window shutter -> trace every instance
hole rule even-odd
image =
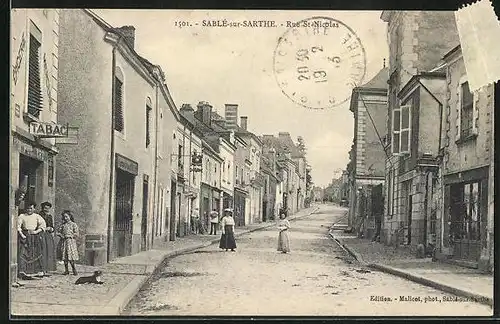
[[[28,113],[36,117],[39,117],[40,112],[42,109],[42,99],[41,82],[40,59],[40,53],[41,43],[32,35],[30,35],[29,52],[29,63],[28,86]]]
[[[123,103],[123,83],[117,78],[115,78],[115,130],[120,131],[118,132],[123,132],[124,128]]]
[[[456,89],[457,102],[456,107],[457,117],[455,122],[456,124],[456,134],[455,139],[456,141],[460,139],[461,135],[461,115],[462,99],[461,86],[462,82],[460,82]]]
[[[472,135],[478,135],[478,127],[477,123],[478,119],[478,115],[479,111],[478,112],[479,99],[479,95],[480,91],[476,91],[472,94],[473,96],[473,103],[472,122]]]
[[[397,156],[400,152],[400,125],[401,127],[400,118],[400,110],[398,109],[394,109],[392,113],[392,130],[393,128],[392,135],[392,153]]]
[[[450,214],[449,210],[451,206],[451,200],[450,202],[451,196],[451,189],[450,185],[445,185],[444,188],[444,194],[443,198],[444,202],[444,210],[442,216],[443,220],[442,222],[443,226],[443,230],[440,232],[443,233],[442,242],[444,247],[449,247],[449,240],[450,226],[449,222],[451,221]]]
[[[411,141],[411,105],[405,105],[400,107],[400,119],[401,123],[400,130],[400,146],[399,153],[410,153]]]
[[[152,108],[148,105],[146,105],[146,148],[148,148],[150,144],[151,140],[151,128],[151,116]]]

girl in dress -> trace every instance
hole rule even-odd
[[[288,234],[288,230],[291,227],[289,222],[286,218],[286,214],[283,210],[280,214],[280,218],[278,222],[277,226],[279,230],[278,243],[278,248],[277,250],[283,253],[291,252],[290,251],[290,246]]]
[[[65,270],[64,275],[69,275],[68,266],[70,262],[74,276],[78,274],[75,267],[75,261],[78,261],[79,259],[76,240],[75,238],[79,235],[79,230],[77,225],[74,221],[73,214],[69,210],[63,210],[62,215],[63,224],[59,227],[58,235],[62,241],[61,247],[62,257],[64,262]]]
[[[46,226],[45,220],[38,214],[34,212],[35,210],[36,204],[32,202],[25,204],[26,207],[25,212],[18,216],[18,232],[19,236],[18,251],[18,273],[20,278],[24,278],[33,276],[42,277],[44,276],[44,263],[43,252],[44,244],[43,231],[45,230]]]
[[[232,216],[232,212],[229,208],[225,210],[225,215],[221,221],[221,227],[222,233],[219,247],[226,250],[231,249],[232,252],[235,252],[236,245],[234,235],[234,230],[235,222]]]

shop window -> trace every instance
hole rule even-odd
[[[453,240],[465,240],[476,241],[480,239],[480,203],[482,194],[481,191],[481,183],[479,182],[464,183],[452,186],[451,191],[451,220],[450,234]]]

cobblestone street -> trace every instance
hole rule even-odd
[[[215,245],[172,258],[162,270],[136,297],[125,311],[126,315],[273,315],[378,316],[387,315],[468,316],[491,315],[491,308],[477,303],[468,302],[446,301],[444,297],[451,295],[397,277],[364,268],[344,252],[328,235],[328,229],[346,210],[331,206],[322,206],[317,213],[291,223],[292,227],[290,234],[292,253],[282,254],[276,251],[277,239],[277,230],[273,227],[237,238],[238,249],[235,253],[222,251]],[[400,301],[400,297],[421,299],[410,301]],[[389,297],[392,301],[379,301]]]

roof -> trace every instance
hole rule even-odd
[[[284,137],[279,138],[272,135],[264,135],[260,138],[264,146],[274,148],[278,154],[283,154],[290,153],[293,158],[299,158],[303,157],[303,155],[293,141],[290,136]]]
[[[369,81],[358,88],[382,89],[388,89],[388,83],[387,83],[389,76],[389,69],[388,67],[384,67]]]
[[[218,142],[214,141],[214,139],[209,137],[211,136],[218,135],[216,131],[215,131],[210,127],[199,120],[195,117],[192,111],[188,111],[181,109],[180,113],[184,120],[185,120],[193,127],[195,131],[201,134],[203,140],[205,140],[215,152],[219,152]]]

